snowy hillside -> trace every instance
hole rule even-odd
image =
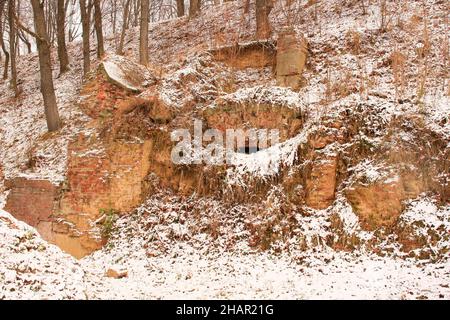
[[[206,5],[198,14],[149,23],[148,40],[149,64],[141,65],[140,28],[132,21],[123,36],[123,56],[117,52],[121,32],[113,33],[111,17],[104,17],[104,58],[97,58],[95,32],[91,31],[90,71],[83,77],[83,43],[79,37],[66,45],[71,68],[60,75],[56,45],[51,52],[54,88],[62,128],[48,133],[37,52],[17,56],[18,92],[17,98],[9,80],[0,80],[0,209],[0,299],[349,299],[450,299],[450,86],[448,74],[448,4],[441,0],[409,1],[276,1],[269,17],[272,32],[267,39],[256,39],[255,3],[238,0]],[[211,130],[225,137],[229,128],[243,136],[243,145],[229,152],[228,144],[218,146],[213,157],[204,134]],[[280,140],[272,145],[259,144],[254,150],[247,130],[254,129],[277,130]],[[193,149],[183,149],[184,162],[173,162],[173,151],[177,144],[170,136],[179,129],[193,139]],[[199,130],[203,141],[194,140]]]

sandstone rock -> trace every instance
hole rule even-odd
[[[91,230],[90,217],[84,210],[76,211],[80,208],[79,203],[84,201],[89,198],[90,188],[95,188],[100,185],[94,183],[90,185],[94,180],[89,180],[86,175],[79,179],[85,181],[82,188],[86,194],[79,194],[75,201],[74,197],[69,201],[73,207],[68,207],[68,201],[61,201],[60,196],[65,194],[61,188],[53,185],[50,181],[44,180],[31,180],[24,178],[15,178],[6,182],[6,186],[10,191],[7,198],[5,209],[9,211],[15,218],[19,219],[36,228],[43,239],[58,246],[64,251],[72,255],[77,258],[81,258],[95,250],[99,249],[103,244],[102,239],[91,236]],[[85,174],[89,173],[88,166],[83,168]]]
[[[149,114],[150,118],[157,123],[168,123],[174,116],[173,110],[168,106],[160,99],[156,97],[152,99],[152,103]]]
[[[129,59],[122,56],[114,55],[110,55],[101,63],[100,68],[105,74],[109,81],[126,90],[137,93],[142,91],[142,88],[147,86],[155,81],[154,77],[149,72],[146,68]]]
[[[308,144],[314,149],[322,149],[334,142],[343,143],[345,142],[345,128],[338,128],[340,129],[335,128],[325,127],[315,131],[310,134],[308,138]]]
[[[126,268],[119,266],[112,266],[107,270],[106,275],[108,277],[116,279],[124,278],[128,276],[128,272]]]
[[[360,220],[363,229],[368,230],[374,230],[381,227],[392,227],[397,221],[403,210],[403,201],[417,197],[423,191],[424,187],[422,182],[418,177],[413,174],[407,174],[394,179],[376,181],[372,183],[366,184],[360,182],[354,183],[351,187],[346,190],[346,196]]]
[[[280,143],[296,135],[303,126],[303,115],[300,107],[284,105],[275,100],[271,101],[259,101],[258,97],[253,97],[249,93],[247,97],[244,101],[225,98],[221,100],[216,101],[216,105],[212,108],[208,108],[204,110],[203,115],[209,128],[214,128],[223,132],[229,129],[241,130],[245,131],[250,128],[261,129],[275,129],[279,131]],[[255,95],[261,93],[256,89]],[[269,88],[268,95],[272,93]],[[262,89],[261,94],[266,92]]]
[[[82,257],[98,249],[103,245],[104,241],[98,231],[94,233],[93,226],[102,214],[101,209],[127,212],[140,203],[146,191],[144,180],[148,173],[150,157],[151,143],[147,141],[140,143],[128,143],[121,140],[104,142],[101,146],[97,146],[90,141],[81,137],[76,141],[69,143],[69,153],[67,177],[68,189],[61,197],[59,215],[60,222],[54,224],[55,237],[54,242],[64,250],[78,258]],[[95,149],[101,147],[101,152]]]
[[[313,162],[311,171],[307,178],[305,183],[306,203],[309,207],[316,209],[324,209],[331,205],[335,199],[336,181],[336,172],[338,160],[337,155],[329,155],[325,156],[320,156]]]
[[[279,33],[279,38],[277,44],[276,72],[277,78],[277,85],[285,87],[290,87],[295,90],[299,89],[301,85],[302,73],[306,64],[307,54],[307,43],[304,38],[298,39],[295,31],[291,28],[286,28]]]
[[[253,68],[263,68],[269,66],[273,66],[276,50],[274,42],[269,40],[264,40],[260,41],[256,41],[245,43],[241,43],[230,46],[222,46],[218,48],[210,50],[215,60],[221,62],[238,69]]]
[[[5,181],[5,187],[10,190],[6,201],[5,210],[11,213],[16,218],[23,221],[39,230],[39,223],[41,222],[50,221],[51,217],[56,207],[59,188],[47,180],[31,180],[24,178],[15,178],[10,180]]]

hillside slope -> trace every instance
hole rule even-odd
[[[46,132],[35,53],[20,58],[18,67],[22,93],[16,100],[6,81],[0,83],[0,206],[36,228],[43,238],[82,260],[78,263],[51,246],[46,255],[38,247],[48,245],[41,239],[29,251],[50,265],[61,261],[77,271],[70,280],[80,287],[55,293],[39,287],[35,297],[79,298],[251,298],[448,298],[450,243],[450,118],[448,67],[448,26],[445,1],[388,1],[388,12],[382,12],[376,2],[363,8],[358,1],[335,0],[327,1],[296,1],[290,11],[278,2],[270,16],[274,29],[271,40],[254,42],[253,6],[249,15],[244,15],[241,1],[229,2],[206,10],[196,19],[181,18],[151,25],[149,41],[150,67],[137,66],[138,30],[130,30],[125,37],[125,57],[114,55],[114,39],[106,40],[107,55],[103,61],[94,60],[93,71],[82,80],[81,43],[70,43],[71,71],[61,76],[54,72],[57,99],[64,128],[52,134]],[[277,144],[250,152],[248,146],[233,153],[226,164],[174,164],[171,159],[172,141],[169,134],[178,129],[194,130],[194,120],[203,120],[204,129],[279,129],[281,139]],[[293,27],[298,41],[307,44],[306,63],[299,90],[277,86],[278,41],[287,27]],[[15,225],[24,226],[3,212],[4,248],[0,276],[7,280],[0,288],[0,297],[34,297],[33,288],[21,294],[10,288],[26,286],[15,272],[16,259],[25,261],[22,251],[14,255],[24,235],[15,235]],[[105,271],[116,263],[129,270],[125,279],[105,279]],[[40,266],[36,268],[40,283],[53,283]],[[56,272],[57,282],[65,275],[63,270]],[[206,155],[193,153],[192,158]]]

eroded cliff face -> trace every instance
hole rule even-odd
[[[282,34],[276,49],[273,43],[253,43],[200,52],[156,77],[156,68],[151,73],[124,57],[109,56],[83,85],[79,107],[90,119],[84,124],[85,130],[72,136],[67,146],[67,169],[63,183],[23,177],[6,180],[5,186],[9,191],[5,209],[18,218],[37,228],[43,237],[79,259],[102,247],[107,240],[116,216],[134,214],[136,207],[167,192],[178,197],[176,201],[182,203],[189,197],[195,197],[202,201],[216,201],[223,208],[239,208],[246,213],[244,227],[250,246],[262,249],[275,248],[281,250],[295,240],[300,249],[326,245],[338,250],[353,250],[364,245],[378,253],[382,252],[378,245],[391,236],[397,239],[407,254],[424,249],[427,245],[402,218],[408,203],[422,194],[431,195],[439,205],[448,203],[450,194],[448,179],[449,157],[446,138],[430,131],[419,117],[413,117],[407,112],[393,115],[394,103],[384,97],[371,96],[364,100],[345,98],[326,107],[309,103],[300,89],[307,60],[307,44],[303,38],[291,30]],[[248,148],[234,151],[229,162],[216,165],[198,164],[175,164],[170,155],[176,142],[171,140],[171,132],[177,129],[187,129],[192,135],[194,119],[203,121],[203,130],[216,129],[225,135],[227,129],[246,130],[251,128],[279,130],[280,139],[277,144],[248,152]],[[229,216],[221,215],[202,222],[200,212],[188,218],[198,220],[198,231],[207,230],[213,238],[219,237]],[[236,80],[231,81],[230,75],[255,69],[260,73],[252,79],[239,80],[251,85],[241,88]],[[319,226],[315,231],[299,225],[315,220]],[[437,244],[445,233],[437,232],[432,237]]]
[[[116,83],[112,84],[101,70],[85,85],[83,93],[87,96],[80,107],[93,118],[88,125],[94,133],[86,137],[82,132],[68,143],[68,154],[66,178],[62,183],[56,185],[49,181],[18,178],[6,182],[6,187],[11,190],[8,196],[5,209],[37,229],[43,237],[78,258],[82,257],[101,247],[106,239],[102,233],[106,215],[130,211],[144,199],[148,189],[144,180],[148,173],[152,145],[150,141],[126,140],[120,138],[102,135],[101,130],[112,123],[106,119],[120,106],[120,101],[126,100],[130,94],[130,90]],[[114,59],[109,67],[113,68]],[[130,61],[128,66],[133,65]]]

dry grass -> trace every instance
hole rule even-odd
[[[401,98],[405,88],[405,71],[406,57],[403,53],[398,50],[395,50],[390,56],[392,72],[393,72],[394,82],[395,86],[396,98],[397,99]]]
[[[429,76],[429,58],[432,44],[431,41],[428,24],[428,17],[427,12],[424,8],[424,21],[421,41],[420,43],[421,45],[417,47],[416,52],[419,63],[418,72],[417,79],[418,77],[417,94],[417,99],[419,103],[426,94],[426,83]]]
[[[361,37],[360,33],[354,30],[348,30],[345,37],[346,37],[346,42],[347,46],[351,53],[355,54],[353,55],[357,55],[360,53],[361,49]]]
[[[358,83],[358,79],[352,74],[352,70],[343,67],[339,67],[335,72],[328,67],[326,78],[322,81],[325,85],[325,94],[324,101],[326,105],[338,99],[344,98],[353,93],[361,92],[361,87]],[[336,72],[339,76],[333,76]]]

